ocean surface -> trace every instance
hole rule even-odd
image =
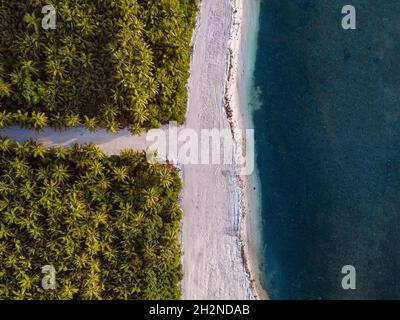
[[[253,113],[256,139],[257,163],[261,184],[262,204],[264,285],[272,299],[400,299],[400,1],[348,0],[357,9],[357,30],[342,29],[342,7],[348,3],[336,0],[262,0],[254,83],[258,104]],[[343,290],[341,283],[344,275],[340,272],[345,264],[356,268],[356,290]]]

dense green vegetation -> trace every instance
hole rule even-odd
[[[129,127],[133,133],[138,133],[141,128],[153,128],[173,119],[182,124],[186,107],[186,85],[188,76],[190,52],[190,42],[197,10],[197,0],[55,0],[43,2],[39,0],[8,0],[0,2],[0,127],[18,124],[27,128],[39,129],[46,125],[61,128],[74,127],[83,123],[90,131],[102,126],[113,132],[122,127]],[[42,6],[52,4],[57,12],[56,30],[43,30],[41,24],[44,16],[41,12]]]
[[[126,150],[119,156],[106,157],[95,145],[76,145],[67,149],[58,148],[48,149],[36,142],[12,143],[9,139],[0,138],[0,299],[175,299],[180,297],[179,283],[181,279],[180,249],[177,235],[182,213],[178,205],[178,197],[181,187],[181,179],[173,166],[147,163],[145,154]],[[44,290],[41,286],[41,267],[52,264],[56,270],[57,290]]]

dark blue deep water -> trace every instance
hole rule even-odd
[[[255,85],[260,91],[261,106],[254,114],[256,133],[257,160],[261,179],[264,234],[264,248],[265,286],[272,299],[329,299],[400,298],[400,1],[355,0],[349,1],[327,0],[262,0],[255,79]],[[357,30],[342,30],[342,6],[350,3],[357,8]],[[341,270],[344,265],[353,265],[357,272],[357,290],[344,290],[341,286]]]

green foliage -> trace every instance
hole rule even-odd
[[[148,163],[144,154],[126,150],[119,156],[106,157],[95,145],[75,145],[69,149],[55,148],[47,150],[44,146],[34,142],[14,143],[5,138],[0,138],[0,299],[176,299],[180,297],[179,283],[182,277],[178,233],[182,214],[178,204],[178,196],[181,189],[181,181],[175,169],[169,166]],[[56,270],[57,290],[45,290],[41,288],[41,267],[52,264]]]
[[[165,122],[173,120],[183,123],[186,107],[186,85],[188,76],[191,38],[197,10],[197,0],[105,0],[101,1],[81,0],[55,0],[47,2],[55,7],[57,14],[57,30],[44,30],[41,26],[43,2],[33,0],[19,1],[18,0],[0,1],[0,110],[14,114],[11,123],[30,127],[32,112],[43,114],[48,119],[47,124],[60,129],[82,124],[92,131],[101,126],[113,132],[122,127],[129,127],[134,134],[142,128],[154,128]]]

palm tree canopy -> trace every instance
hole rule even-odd
[[[22,143],[13,143],[8,139],[0,137],[0,284],[0,297],[8,299],[176,299],[180,297],[179,282],[182,277],[178,236],[181,216],[178,201],[181,184],[177,171],[171,167],[148,163],[145,154],[126,149],[120,156],[106,157],[96,145],[75,145],[68,149],[56,148],[47,150],[44,146],[33,141]],[[44,291],[41,286],[41,268],[46,265],[54,266],[57,276],[57,290]]]

